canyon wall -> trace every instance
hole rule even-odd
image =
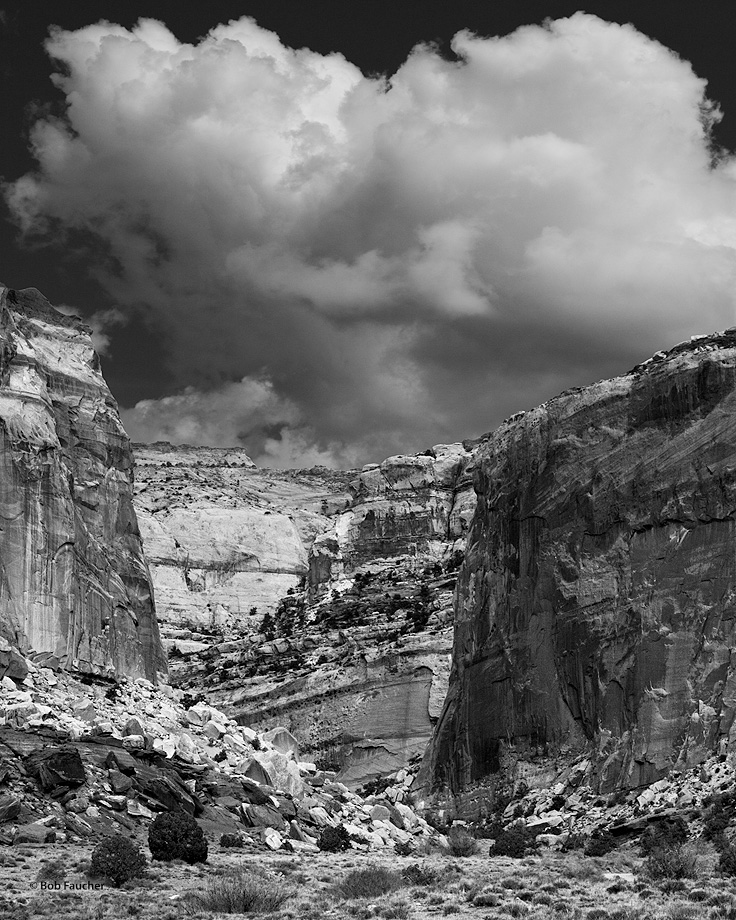
[[[674,767],[688,768],[710,754],[732,749],[736,740],[736,672],[733,659],[736,637],[736,330],[699,338],[656,355],[626,375],[566,393],[502,425],[477,451],[475,484],[478,500],[457,590],[453,660],[448,697],[420,777],[425,790],[452,792],[467,800],[509,775],[523,776],[530,785],[547,783],[561,763],[587,753],[592,759],[590,781],[601,791],[642,786],[663,776]]]
[[[166,659],[159,638],[151,584],[132,503],[133,465],[130,445],[119,418],[117,407],[104,381],[88,328],[77,319],[57,312],[35,288],[17,291],[0,288],[0,636],[23,652],[86,672],[109,672],[152,679],[166,671]]]
[[[200,692],[245,725],[260,729],[287,725],[308,754],[341,769],[340,777],[353,786],[401,768],[425,750],[446,693],[452,632],[452,599],[458,559],[475,501],[471,470],[475,444],[440,445],[420,455],[393,457],[355,473],[316,469],[293,471],[257,469],[242,452],[160,445],[137,446],[137,507],[154,580],[164,640],[171,650],[171,680],[191,693]]]

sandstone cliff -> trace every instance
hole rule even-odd
[[[592,755],[588,780],[602,791],[651,783],[676,766],[688,767],[714,752],[732,749],[736,735],[736,674],[731,653],[736,645],[736,330],[700,338],[658,355],[621,377],[569,392],[502,425],[479,449],[475,482],[478,500],[457,593],[453,664],[448,698],[422,772],[428,788],[450,790],[472,800],[472,792],[503,778],[524,776],[529,785],[549,783],[557,770],[585,751]]]
[[[137,467],[136,504],[154,581],[164,640],[171,650],[172,681],[192,692],[206,691],[208,699],[251,728],[266,729],[284,723],[312,756],[341,769],[340,777],[353,786],[403,767],[425,749],[446,693],[452,630],[452,598],[457,560],[476,500],[470,473],[475,445],[440,445],[420,455],[394,457],[349,474],[321,469],[290,471],[256,469],[242,451],[136,445]]]
[[[308,554],[315,536],[331,526],[331,516],[348,502],[347,484],[354,474],[320,468],[301,471],[259,470],[243,450],[179,446],[160,443],[151,445],[134,445],[136,460],[136,508],[156,592],[158,617],[166,640],[176,640],[180,649],[205,648],[215,638],[231,637],[254,628],[266,613],[274,613],[280,598],[303,581],[308,569]]]
[[[316,540],[310,554],[309,583],[313,595],[318,596],[325,585],[371,560],[404,555],[440,559],[453,549],[462,547],[475,507],[471,471],[476,441],[460,444],[438,445],[419,455],[390,457],[378,464],[367,464],[350,486],[351,500],[345,511],[335,517],[334,525]]]
[[[159,638],[151,586],[132,502],[132,455],[115,403],[103,379],[88,329],[78,319],[60,314],[34,289],[16,291],[0,288],[0,635],[23,651],[58,659],[66,668],[155,678],[167,668]]]

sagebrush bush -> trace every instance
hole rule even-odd
[[[402,870],[402,876],[407,883],[411,885],[428,886],[433,885],[438,879],[438,873],[430,866],[420,863],[411,863]]]
[[[457,857],[466,857],[472,855],[475,851],[477,846],[475,838],[463,827],[451,827],[447,836],[451,854]]]
[[[245,844],[245,838],[242,834],[226,833],[221,835],[220,840],[220,846],[224,848],[242,848]]]
[[[107,877],[118,887],[128,881],[141,876],[146,866],[146,860],[140,848],[128,838],[121,835],[116,835],[111,837],[104,838],[95,848],[91,858],[90,875],[94,878]]]
[[[642,834],[639,841],[641,855],[646,856],[658,847],[682,845],[687,841],[689,833],[687,824],[681,817],[677,816],[671,819],[666,819],[651,823]]]
[[[348,900],[360,898],[376,898],[402,887],[404,883],[402,877],[397,873],[380,866],[371,866],[364,869],[351,870],[336,886],[336,892],[339,897]]]
[[[535,833],[522,825],[512,825],[501,832],[491,847],[489,855],[494,856],[506,856],[514,858],[522,858],[530,851],[536,849],[537,845]]]
[[[691,878],[696,876],[697,862],[695,855],[688,846],[678,845],[661,845],[653,849],[647,858],[646,865],[647,872],[651,878],[660,879],[680,880],[684,877]]]
[[[190,864],[206,862],[208,853],[207,841],[202,829],[193,817],[183,812],[163,812],[158,815],[150,825],[148,835],[149,848],[153,857],[163,861],[180,859]]]
[[[585,845],[584,852],[585,856],[602,856],[607,854],[612,850],[617,847],[619,841],[616,840],[611,833],[605,830],[596,830],[591,835]]]
[[[42,865],[38,872],[36,877],[37,881],[54,882],[62,882],[66,877],[68,867],[66,861],[62,858],[58,858]]]
[[[336,827],[327,826],[322,829],[318,842],[319,849],[326,852],[337,852],[349,849],[351,845],[351,839],[349,833],[341,824]]]
[[[736,847],[729,845],[722,846],[718,864],[719,871],[726,875],[732,876],[736,876]]]
[[[294,896],[294,891],[285,885],[282,879],[240,868],[231,870],[212,879],[202,891],[188,893],[185,897],[188,906],[199,912],[232,914],[269,913],[276,911],[290,898]]]

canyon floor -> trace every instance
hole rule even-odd
[[[91,846],[27,846],[3,853],[0,868],[0,915],[8,920],[32,920],[51,917],[61,920],[102,920],[129,917],[141,920],[176,920],[183,916],[209,920],[222,914],[199,906],[193,897],[217,886],[233,871],[241,871],[262,892],[285,896],[280,908],[258,912],[262,916],[294,920],[391,918],[415,920],[453,915],[472,918],[579,918],[583,920],[686,920],[697,917],[715,920],[736,917],[736,881],[717,872],[715,851],[710,844],[696,841],[692,846],[696,866],[693,877],[654,881],[648,874],[646,861],[628,844],[603,857],[586,857],[579,854],[548,851],[518,860],[487,857],[484,841],[479,841],[478,854],[464,858],[433,856],[424,859],[374,854],[244,855],[212,846],[207,865],[190,867],[182,863],[150,862],[144,877],[117,889],[103,883],[95,890],[62,887],[91,884],[87,876]],[[375,897],[355,897],[357,873],[372,869],[371,876],[400,880],[410,866],[422,866],[426,884],[401,883],[394,891]]]

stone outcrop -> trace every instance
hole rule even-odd
[[[0,288],[0,635],[9,646],[58,660],[66,667],[91,672],[108,672],[153,678],[167,667],[159,637],[151,586],[132,502],[133,481],[130,445],[119,418],[117,407],[104,381],[88,329],[76,318],[60,314],[34,289],[16,291]],[[11,677],[12,661],[8,657],[3,666]]]
[[[426,788],[462,794],[468,802],[483,787],[521,774],[530,786],[549,784],[566,762],[589,753],[588,782],[600,791],[643,786],[660,779],[674,767],[689,767],[714,753],[731,751],[736,740],[736,670],[733,663],[736,629],[736,329],[723,334],[701,337],[659,354],[624,376],[567,392],[540,407],[505,422],[479,449],[475,479],[478,501],[458,586],[452,672],[448,697],[421,775]]]

